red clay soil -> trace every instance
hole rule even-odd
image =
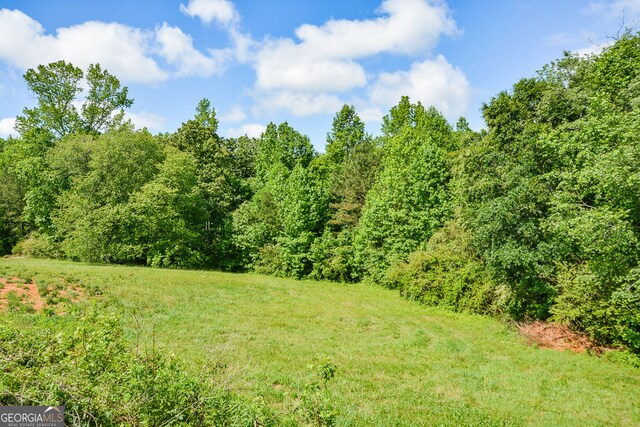
[[[558,350],[568,350],[580,353],[589,350],[597,352],[601,352],[602,348],[598,346],[583,334],[578,333],[570,330],[568,326],[557,323],[549,323],[540,321],[536,321],[531,323],[521,324],[517,326],[521,334],[528,338],[530,344],[536,344],[540,347]]]
[[[32,305],[34,310],[38,312],[47,306],[47,302],[46,297],[41,296],[36,283],[22,283],[23,281],[17,278],[9,279],[0,277],[0,311],[5,311],[8,307],[8,293],[15,292],[23,304]],[[57,297],[67,299],[73,302],[77,302],[79,298],[72,298],[69,292],[74,291],[76,295],[82,295],[82,290],[76,286],[70,285],[68,288],[57,291]]]

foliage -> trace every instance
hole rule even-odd
[[[329,360],[325,360],[317,365],[312,364],[308,365],[311,377],[301,390],[299,399],[301,400],[296,410],[302,414],[303,419],[315,426],[332,426],[336,425],[336,419],[339,414],[334,406],[332,405],[328,389],[328,383],[334,378],[336,371],[336,366]]]
[[[25,238],[19,241],[13,248],[12,253],[15,255],[19,255],[28,256],[36,258],[63,258],[63,254],[60,249],[59,245],[46,235],[40,235],[36,233],[32,233]]]
[[[510,93],[502,92],[483,108],[489,129],[482,141],[463,150],[459,169],[456,175],[456,194],[459,200],[462,223],[472,234],[471,245],[484,261],[493,279],[509,288],[511,297],[507,309],[512,316],[545,318],[550,316],[571,324],[602,343],[637,349],[640,330],[635,314],[634,273],[638,266],[638,222],[636,213],[639,206],[637,190],[637,135],[640,130],[638,86],[640,59],[640,37],[627,33],[597,56],[581,57],[569,55],[545,67],[536,77],[519,81]]]
[[[99,64],[88,66],[85,83],[89,90],[79,112],[74,104],[82,91],[84,74],[82,70],[63,60],[45,65],[40,65],[35,69],[28,69],[24,76],[25,82],[39,104],[33,108],[25,108],[22,115],[16,118],[16,128],[23,137],[33,130],[40,129],[50,133],[52,137],[59,138],[75,132],[100,133],[123,121],[123,109],[131,106],[133,102],[128,96],[128,88],[120,88],[120,83],[117,78],[101,68]]]
[[[15,159],[12,152],[16,141],[10,138],[8,141],[1,140],[0,149],[0,255],[10,253],[13,246],[18,240],[23,232],[24,224],[22,213],[24,208],[24,204],[25,186],[23,182],[13,169]]]
[[[296,165],[306,168],[316,155],[315,151],[308,138],[295,130],[286,121],[277,126],[270,122],[258,142],[255,162],[257,183],[258,188],[263,183],[272,168],[276,165],[283,165],[286,169],[290,170],[294,169]]]
[[[450,177],[450,167],[446,155],[453,147],[452,131],[443,116],[433,108],[426,109],[419,104],[410,104],[408,98],[403,98],[386,119],[382,129],[392,129],[394,133],[386,133],[383,149],[382,169],[374,185],[367,195],[361,218],[355,230],[356,257],[359,261],[363,273],[377,282],[383,282],[389,266],[404,259],[438,229],[451,212],[448,184]]]
[[[154,351],[133,353],[125,337],[122,325],[116,316],[90,311],[81,317],[75,330],[71,332],[61,331],[54,317],[44,329],[23,331],[0,323],[0,383],[2,387],[0,403],[4,405],[50,405],[54,402],[65,406],[65,425],[76,426],[161,425],[188,425],[195,426],[218,425],[252,425],[258,421],[263,425],[271,425],[274,421],[262,407],[257,410],[236,396],[225,391],[202,375],[192,374],[177,360]]]
[[[559,295],[552,309],[553,316],[556,320],[570,324],[583,331],[596,340],[613,346],[627,348],[636,353],[640,353],[640,291],[638,285],[639,272],[636,268],[626,276],[619,279],[612,283],[603,280],[586,265],[565,265],[560,266],[558,277],[558,283]]]
[[[215,110],[207,99],[203,99],[198,104],[195,117],[182,125],[175,134],[170,136],[169,143],[180,150],[191,155],[195,161],[197,178],[197,185],[200,197],[206,203],[205,216],[199,218],[198,226],[204,231],[203,261],[214,267],[224,269],[236,269],[243,266],[237,260],[237,248],[233,245],[231,213],[238,208],[241,203],[250,198],[252,194],[249,182],[254,173],[255,141],[246,137],[235,139],[225,139],[218,136],[217,131],[218,123]]]
[[[408,261],[395,265],[389,272],[387,286],[398,289],[404,297],[430,305],[447,307],[452,310],[495,315],[500,313],[500,291],[488,275],[482,262],[470,247],[471,235],[455,222],[449,222],[429,239],[424,250],[419,250],[411,254]]]
[[[307,138],[299,134],[287,124],[284,123],[276,127],[273,123],[269,125],[257,144],[256,165],[256,175],[253,185],[255,192],[254,197],[243,204],[234,213],[234,236],[236,245],[241,249],[245,267],[250,266],[260,272],[292,277],[303,277],[309,274],[312,268],[309,252],[315,237],[320,234],[327,218],[328,211],[327,171],[321,161],[313,161],[315,154]]]

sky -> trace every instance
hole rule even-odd
[[[372,135],[379,134],[382,117],[406,94],[414,102],[436,106],[452,124],[463,115],[476,131],[484,127],[480,107],[502,90],[509,90],[520,78],[531,77],[545,64],[562,56],[564,51],[590,53],[608,45],[624,26],[638,28],[640,0],[294,0],[77,0],[0,0],[0,137],[17,136],[13,128],[15,117],[35,103],[22,78],[27,69],[62,59],[84,69],[97,62],[127,85],[134,104],[127,114],[137,127],[146,127],[152,132],[172,132],[193,116],[199,99],[208,98],[216,110],[221,136],[259,136],[268,122],[287,122],[308,137],[319,151],[323,151],[333,118],[344,104],[354,105]]]

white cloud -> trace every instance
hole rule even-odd
[[[15,123],[15,118],[2,118],[4,119],[0,119],[0,137],[5,138],[11,135],[17,135],[17,133],[14,129]]]
[[[452,35],[458,31],[447,6],[443,1],[415,0],[384,0],[378,11],[383,16],[368,20],[331,20],[321,26],[304,24],[295,31],[299,42],[285,38],[266,41],[258,53],[255,64],[257,79],[256,86],[263,91],[279,89],[315,93],[326,91],[339,92],[363,86],[367,83],[365,70],[354,60],[382,53],[409,54],[425,53],[436,45],[442,34]]]
[[[187,7],[183,4],[180,5],[180,11],[186,15],[200,18],[204,23],[208,24],[215,20],[216,21],[224,25],[231,25],[236,24],[239,20],[239,16],[232,2],[228,0],[189,0]]]
[[[602,52],[606,48],[613,45],[613,41],[604,41],[606,42],[598,43],[593,42],[589,45],[575,50],[572,52],[581,56],[586,55],[598,54]]]
[[[471,96],[471,90],[468,80],[461,70],[452,66],[441,54],[434,60],[429,60],[413,63],[409,71],[399,71],[392,73],[381,73],[370,89],[370,96],[372,104],[380,107],[385,110],[394,105],[400,100],[401,96],[408,95],[413,102],[421,102],[425,107],[433,106],[440,110],[448,119],[456,119],[467,112]]]
[[[304,48],[288,39],[267,43],[258,55],[256,66],[257,87],[262,90],[268,90],[281,89],[317,93],[325,91],[336,92],[342,92],[366,85],[366,74],[362,66],[355,62],[346,59],[326,57],[311,49]]]
[[[246,135],[246,136],[255,138],[259,138],[264,131],[266,130],[266,126],[259,124],[246,124],[236,128],[232,128],[227,130],[227,136],[235,138]]]
[[[252,61],[255,56],[255,52],[259,47],[259,43],[254,40],[250,35],[245,34],[234,28],[229,28],[229,36],[233,44],[233,53],[236,60],[242,63],[247,63]]]
[[[151,131],[163,131],[166,120],[165,118],[159,115],[145,111],[141,111],[136,113],[128,112],[125,113],[126,118],[130,119],[135,126],[135,127],[139,129],[146,128]]]
[[[209,51],[213,55],[208,57],[193,47],[193,42],[191,37],[183,32],[180,28],[170,26],[165,22],[162,26],[156,29],[156,38],[158,45],[158,54],[164,58],[168,63],[177,67],[177,76],[186,76],[197,75],[206,77],[215,74],[221,73],[224,69],[225,57],[224,51]]]
[[[234,105],[230,111],[223,115],[218,118],[222,122],[240,122],[246,119],[247,116],[243,109],[241,105]]]
[[[365,104],[362,109],[358,109],[358,114],[361,119],[365,122],[370,123],[378,123],[382,122],[382,119],[385,114],[380,107],[370,107]]]
[[[453,68],[443,59],[421,63],[423,69],[431,64],[430,72],[435,73],[428,83],[421,83],[414,69],[409,72],[383,73],[372,87],[369,74],[359,60],[382,53],[426,57],[437,44],[441,36],[458,34],[459,30],[445,2],[440,0],[384,0],[377,11],[379,16],[373,19],[361,20],[332,19],[320,26],[305,24],[298,27],[295,32],[296,38],[267,38],[257,47],[253,64],[256,72],[255,95],[257,102],[254,113],[259,114],[265,111],[284,110],[299,116],[334,113],[344,104],[342,98],[355,88],[367,88],[371,95],[370,102],[362,106],[363,113],[372,120],[380,120],[382,109],[399,101],[399,94],[392,104],[386,99],[408,90],[419,99],[427,100],[445,110],[453,112],[464,111],[468,104],[468,82],[461,71]],[[416,77],[409,83],[402,83],[401,79]],[[449,90],[454,90],[454,94],[444,94]],[[454,105],[453,100],[462,102]]]
[[[178,28],[164,24],[153,31],[130,27],[122,24],[91,21],[76,25],[57,29],[54,35],[46,34],[42,25],[19,10],[0,9],[0,59],[22,69],[33,68],[40,64],[44,64],[62,59],[84,69],[91,63],[98,63],[125,82],[153,83],[165,80],[173,76],[187,76],[194,75],[207,76],[221,72],[229,55],[226,50],[210,50],[207,55],[194,48],[191,37]],[[174,70],[163,69],[158,60],[165,60]]]
[[[610,1],[591,1],[583,11],[584,13],[601,17],[611,21],[614,20],[630,19],[632,20],[640,18],[640,0],[614,0]]]
[[[22,69],[31,68],[41,64],[63,59],[85,69],[90,63],[98,63],[123,80],[149,83],[166,79],[168,76],[147,53],[153,38],[152,33],[116,23],[107,23],[92,21],[56,30],[56,35],[47,35],[41,24],[20,11],[3,9],[0,12],[0,58]]]
[[[324,93],[318,94],[299,93],[287,91],[276,91],[264,94],[259,98],[257,108],[255,108],[254,114],[259,115],[265,111],[272,113],[282,110],[287,111],[296,116],[309,116],[319,114],[333,114],[339,110],[344,104],[336,95]]]

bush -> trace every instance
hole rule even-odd
[[[59,245],[50,238],[46,236],[33,233],[24,239],[18,242],[14,247],[12,251],[13,255],[21,255],[39,258],[62,258],[63,254]]]
[[[624,346],[634,353],[640,354],[640,269],[636,268],[621,280],[608,281],[599,275],[594,273],[586,263],[579,265],[561,265],[558,277],[558,296],[554,305],[551,310],[555,319],[562,322],[568,323],[585,332],[593,339],[603,344],[615,346]]]
[[[414,252],[407,262],[396,264],[387,275],[386,286],[398,289],[404,297],[430,305],[441,306],[458,311],[494,314],[499,311],[501,304],[497,287],[486,272],[482,263],[469,248],[469,235],[460,225],[453,221],[448,223],[429,240],[425,249]]]
[[[310,258],[313,264],[313,269],[309,276],[312,280],[327,280],[345,282],[350,282],[354,280],[353,262],[352,229],[346,229],[338,233],[334,233],[330,229],[326,229],[323,234],[314,241],[310,249]]]
[[[0,323],[0,405],[65,405],[65,424],[71,426],[170,425],[218,426],[235,425],[253,426],[256,421],[266,426],[275,422],[263,407],[255,407],[212,383],[202,374],[196,375],[186,370],[180,362],[155,352],[150,352],[140,356],[132,353],[124,337],[120,321],[113,315],[104,315],[93,312],[80,319],[82,323],[73,333],[60,333],[61,318],[49,318],[47,327],[37,330],[21,331]]]

